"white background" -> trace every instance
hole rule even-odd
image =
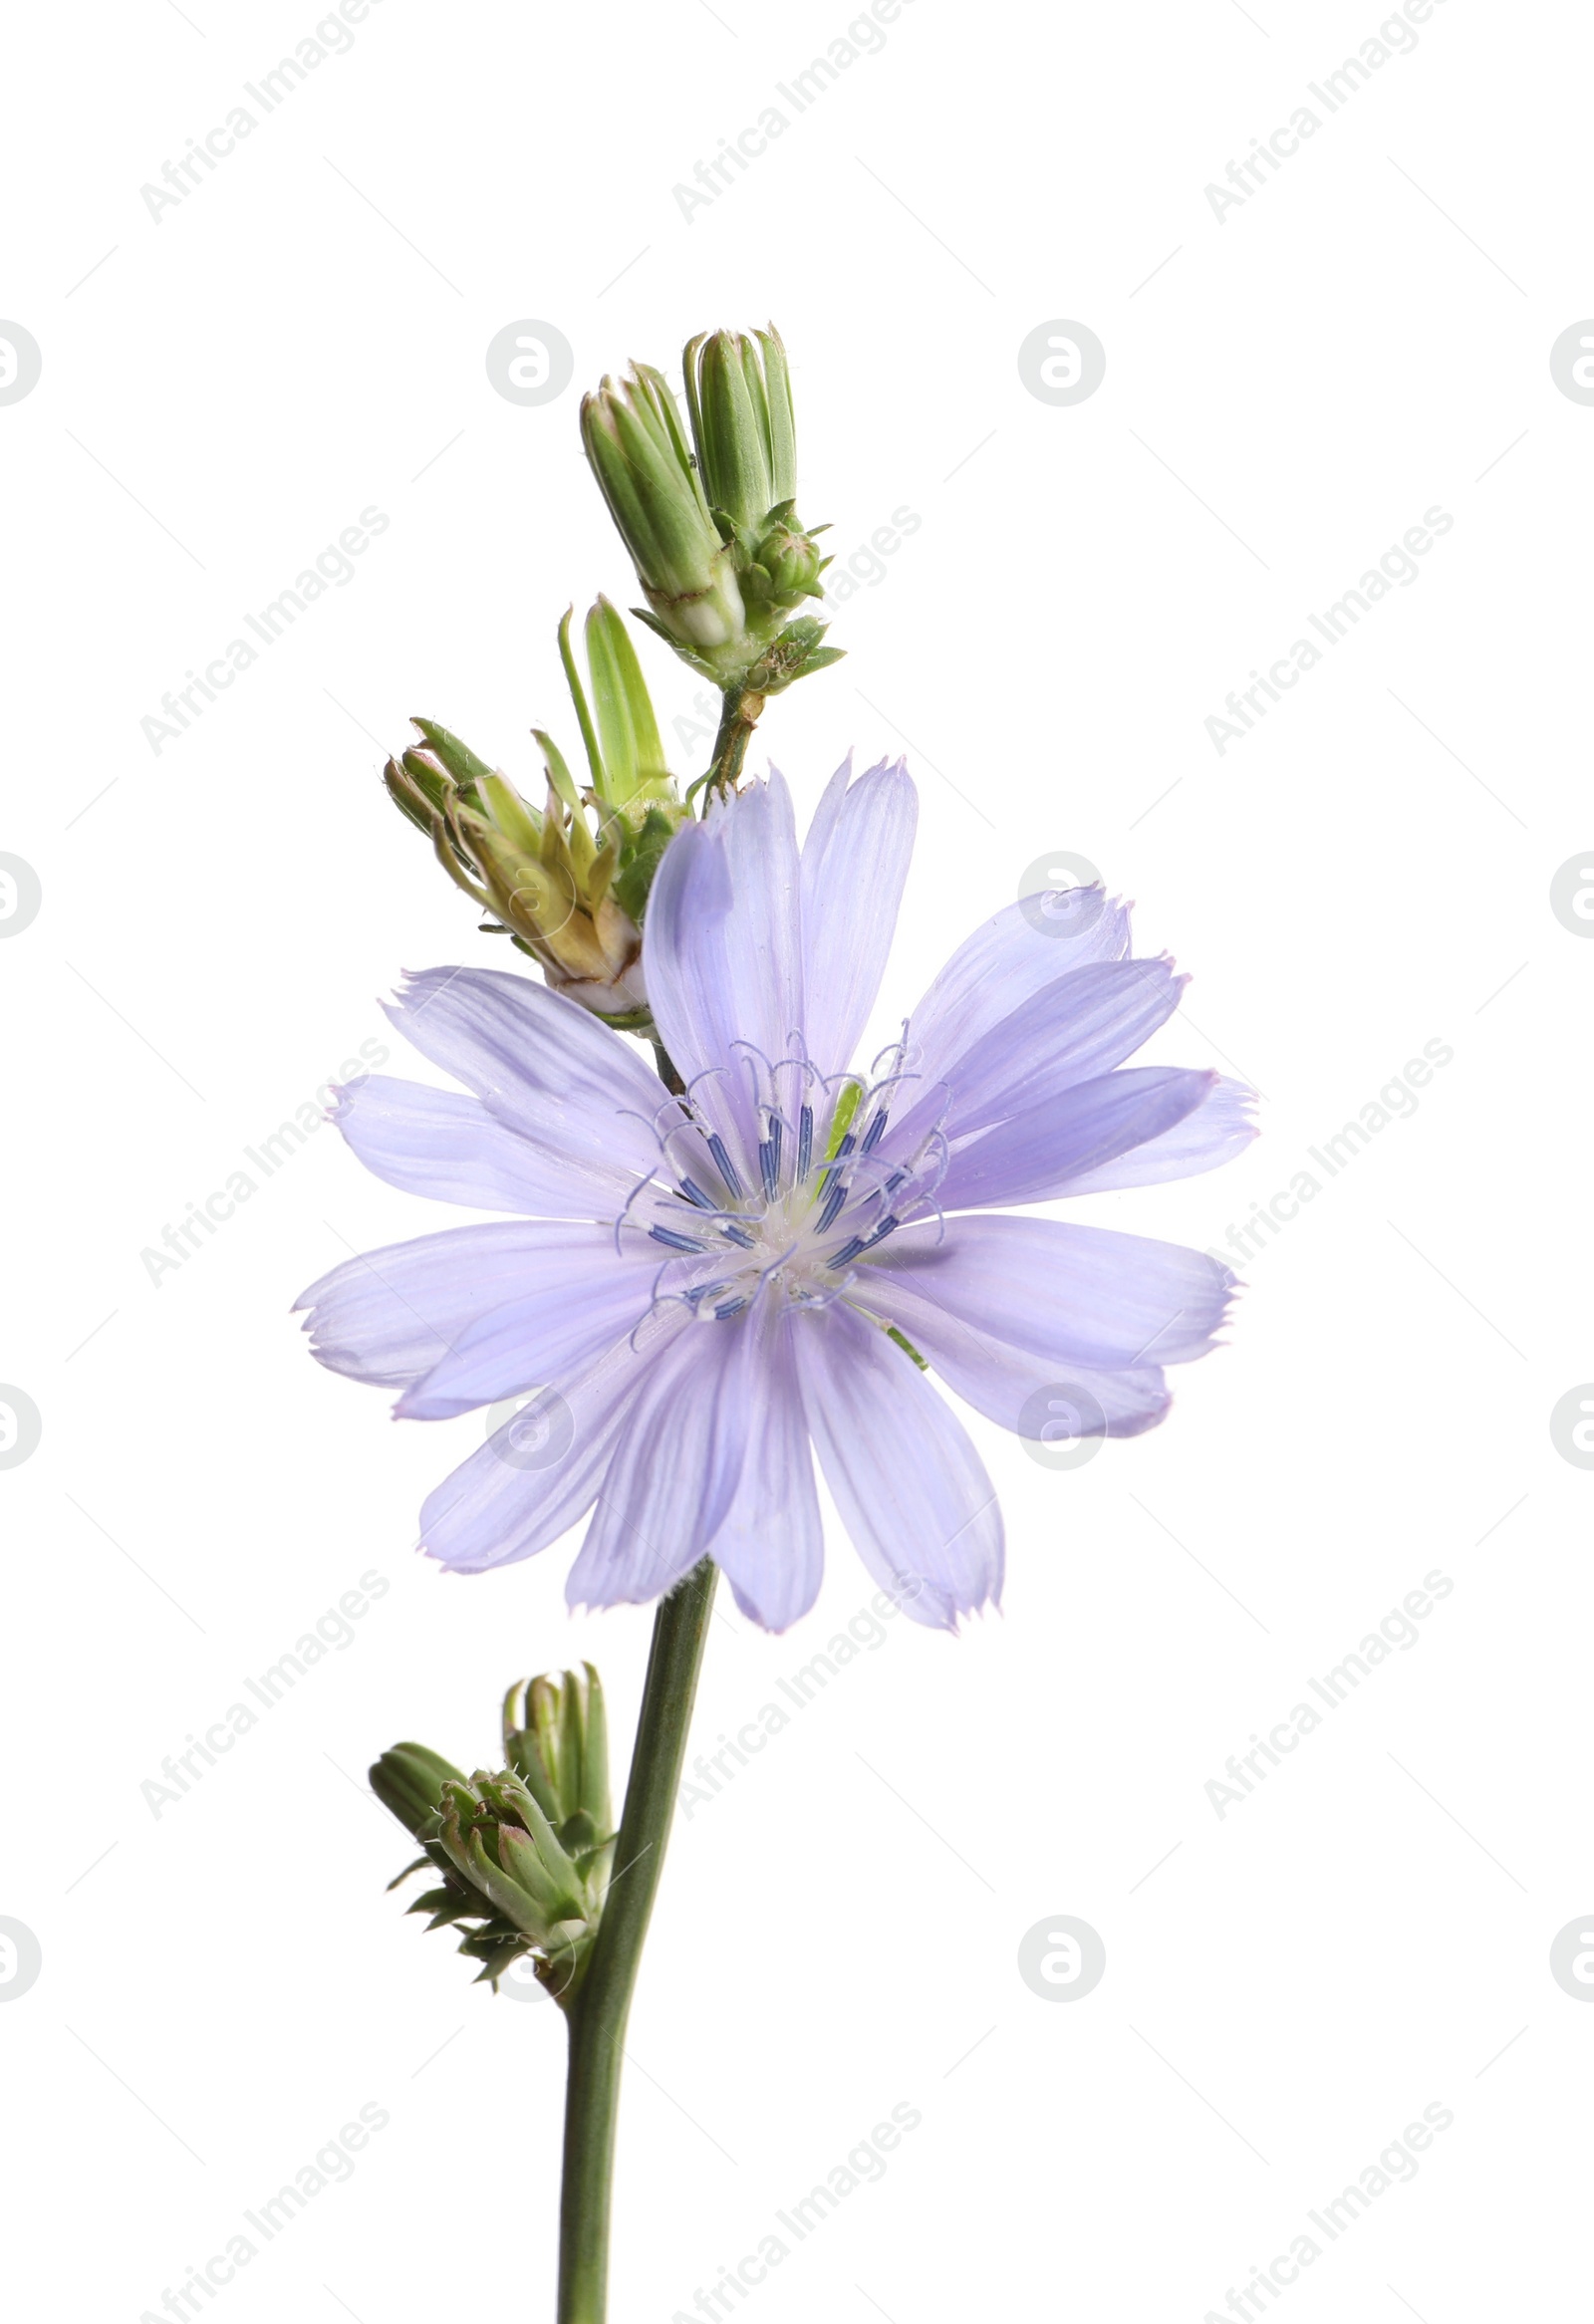
[[[389,2126],[211,2304],[225,2320],[550,2315],[563,2039],[554,2009],[496,2001],[382,1889],[406,1847],[361,1786],[377,1748],[411,1733],[474,1765],[510,1678],[592,1654],[630,1732],[650,1616],[567,1617],[569,1544],[484,1580],[448,1579],[410,1551],[422,1492],[480,1439],[480,1420],[391,1427],[385,1399],[320,1372],[286,1310],[301,1286],[354,1250],[447,1224],[318,1134],[179,1269],[152,1283],[139,1256],[370,1038],[399,967],[496,958],[376,781],[411,710],[440,717],[529,783],[534,720],[568,734],[553,634],[566,602],[636,592],[578,451],[577,393],[634,353],[673,367],[689,331],[776,316],[795,358],[806,515],[847,560],[902,506],[922,525],[835,616],[848,660],[771,707],[764,733],[807,813],[842,751],[911,752],[923,829],[881,1024],[1048,850],[1085,853],[1196,980],[1155,1055],[1240,1071],[1264,1092],[1262,1138],[1224,1173],[1085,1205],[1101,1221],[1215,1245],[1432,1040],[1455,1059],[1255,1259],[1227,1348],[1182,1376],[1168,1424],[1061,1476],[972,1420],[1009,1517],[1006,1608],[956,1642],[898,1625],[676,1834],[634,2020],[620,2163],[614,2317],[665,2322],[905,2100],[923,2125],[745,2303],[756,2318],[1201,2317],[1305,2229],[1325,2251],[1277,2302],[1293,2320],[1567,2314],[1584,2281],[1591,2011],[1551,1981],[1550,1939],[1594,1903],[1587,1806],[1590,1475],[1555,1452],[1550,1408],[1590,1375],[1585,1117],[1590,945],[1552,916],[1550,878],[1588,840],[1589,409],[1556,389],[1548,349],[1587,314],[1589,19],[1575,8],[1451,0],[1332,117],[1306,91],[1378,31],[1379,7],[1222,0],[1023,13],[919,0],[800,118],[773,93],[846,29],[847,8],[674,0],[578,12],[379,0],[354,37],[157,222],[139,193],[314,28],[305,6],[128,0],[12,21],[0,310],[43,348],[41,384],[0,413],[7,701],[2,847],[37,869],[44,908],[0,953],[12,1121],[0,1373],[43,1413],[40,1449],[4,1473],[8,1821],[0,1909],[39,1936],[44,1973],[0,2013],[14,2312],[134,2322],[370,2102]],[[1436,505],[1454,527],[1265,720],[1219,756],[1202,724]],[[278,1709],[156,1817],[139,1789],[371,1568],[389,1592]],[[285,638],[158,754],[139,724],[370,506],[389,528]],[[1436,1568],[1454,1591],[1294,1755],[1220,1819],[1203,1789]],[[837,1531],[820,1609],[784,1641],[715,1623],[696,1731],[734,1730],[868,1599]],[[1100,1930],[1108,1973],[1073,2006],[1036,1999],[1015,1968],[1023,1933],[1060,1913]],[[493,392],[486,343],[516,318],[551,320],[576,350],[571,389],[536,409]],[[1108,350],[1100,391],[1063,409],[1025,391],[1018,346],[1048,319],[1085,321]],[[1336,2243],[1306,2222],[1435,2101],[1455,2122]],[[688,223],[671,188],[773,103],[788,130]],[[1322,129],[1221,221],[1202,189],[1305,103]],[[646,644],[666,734],[695,681]]]

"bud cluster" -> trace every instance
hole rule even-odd
[[[822,575],[831,561],[797,515],[796,440],[788,361],[774,326],[762,331],[699,333],[682,354],[686,421],[663,373],[641,362],[582,398],[581,431],[588,459],[634,564],[647,603],[634,613],[723,694],[711,765],[682,795],[664,762],[658,724],[631,638],[617,608],[601,596],[585,620],[586,682],[578,672],[568,612],[559,630],[559,648],[585,750],[588,779],[579,783],[550,733],[532,728],[543,759],[545,798],[536,805],[443,725],[415,718],[418,741],[388,761],[384,781],[401,812],[427,836],[442,867],[486,915],[485,931],[503,934],[540,964],[550,985],[620,1029],[656,1037],[643,970],[643,928],[650,888],[663,855],[704,788],[724,792],[738,782],[750,738],[769,696],[842,657],[804,602],[823,597]]]
[[[649,608],[637,612],[693,666],[724,688],[761,697],[841,657],[822,645],[823,627],[811,619],[785,625],[805,598],[822,596],[820,577],[828,562],[816,545],[823,526],[805,530],[797,517],[795,435],[789,373],[784,347],[773,326],[752,336],[724,331],[698,335],[685,346],[682,362],[691,439],[689,447],[669,386],[654,367],[636,363],[618,383],[609,378],[582,401],[582,430],[589,461],[634,563]]]
[[[503,1718],[504,1770],[469,1777],[420,1744],[402,1742],[384,1754],[369,1772],[373,1790],[421,1845],[423,1852],[391,1886],[425,1868],[441,1877],[408,1908],[428,1916],[427,1927],[461,1926],[460,1952],[481,1962],[479,1978],[494,1983],[517,1956],[530,1955],[538,1978],[565,2007],[574,1999],[599,1926],[613,1860],[606,1715],[598,1674],[587,1664],[580,1671],[518,1682],[506,1695]]]
[[[427,719],[413,720],[424,747],[411,747],[387,765],[385,781],[398,806],[429,837],[443,868],[513,941],[540,962],[550,984],[618,1025],[645,1030],[649,1022],[641,964],[641,927],[649,889],[661,856],[686,812],[665,765],[657,720],[630,638],[618,610],[601,596],[584,624],[591,701],[576,668],[568,612],[558,631],[560,651],[585,748],[591,783],[580,789],[551,734],[533,728],[545,764],[546,801],[536,808],[446,729]]]

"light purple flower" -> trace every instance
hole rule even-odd
[[[336,1119],[365,1164],[403,1189],[515,1218],[453,1228],[343,1264],[302,1295],[315,1354],[335,1371],[400,1391],[398,1417],[436,1420],[550,1389],[543,1464],[517,1456],[512,1419],[429,1495],[420,1524],[426,1552],[471,1573],[535,1554],[593,1511],[566,1593],[574,1606],[650,1601],[709,1552],[749,1616],[779,1632],[814,1603],[824,1557],[812,1451],[865,1565],[921,1622],[947,1627],[999,1595],[1004,1538],[993,1486],[961,1422],[902,1342],[982,1415],[1035,1437],[1061,1382],[1103,1434],[1132,1435],[1160,1421],[1170,1404],[1163,1367],[1204,1355],[1222,1320],[1233,1277],[1204,1254],[1100,1228],[982,1210],[1184,1176],[1224,1162],[1251,1136],[1242,1088],[1212,1072],[1122,1066],[1177,1006],[1183,981],[1165,958],[1131,959],[1128,909],[1089,890],[1057,917],[1034,900],[1003,908],[954,952],[894,1044],[864,1073],[847,1072],[881,981],[913,845],[917,795],[901,762],[852,778],[850,760],[829,784],[800,852],[784,780],[754,784],[681,832],[665,854],[647,910],[644,965],[655,1021],[687,1094],[668,1098],[635,1046],[570,1001],[516,975],[454,967],[409,978],[392,1017],[406,1037],[470,1095],[375,1076],[343,1094]]]

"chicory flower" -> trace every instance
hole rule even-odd
[[[1170,1405],[1165,1369],[1208,1352],[1234,1281],[1209,1255],[1098,1227],[1015,1214],[1013,1206],[1185,1176],[1224,1162],[1251,1136],[1244,1089],[1212,1072],[1124,1064],[1177,1007],[1183,982],[1166,958],[1132,958],[1128,909],[1091,889],[1055,917],[1033,899],[1004,907],[955,950],[895,1042],[864,1071],[852,1061],[882,978],[912,849],[918,799],[901,762],[853,778],[849,761],[832,779],[801,850],[781,777],[712,802],[666,849],[648,904],[643,960],[654,1022],[682,1087],[669,1097],[624,1038],[560,995],[512,975],[451,967],[411,977],[391,1015],[408,1039],[469,1094],[374,1076],[342,1095],[336,1120],[362,1162],[400,1188],[513,1218],[452,1228],[343,1264],[302,1295],[315,1354],[332,1369],[399,1392],[398,1417],[436,1420],[541,1390],[529,1440],[517,1413],[426,1499],[421,1544],[448,1568],[474,1573],[537,1553],[592,1512],[566,1591],[576,1606],[651,1601],[710,1554],[753,1620],[780,1632],[814,1603],[824,1559],[813,1455],[864,1563],[918,1621],[949,1628],[1000,1594],[1002,1521],[986,1468],[931,1374],[994,1422],[1040,1438],[1059,1382],[1099,1434],[1130,1436],[1160,1422]]]

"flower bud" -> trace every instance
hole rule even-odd
[[[609,1830],[611,1818],[606,1711],[601,1685],[594,1667],[585,1663],[580,1672],[519,1681],[506,1695],[503,1708],[503,1739],[506,1764],[519,1775],[567,1846],[578,1844],[582,1827],[595,1834]]]
[[[598,391],[584,396],[581,408],[582,436],[588,459],[634,564],[656,626],[668,641],[713,675],[733,675],[752,658],[732,551],[712,519],[667,384],[654,368],[636,363],[618,385],[606,376]]]
[[[771,512],[773,520],[757,545],[754,568],[766,578],[772,601],[784,607],[797,605],[804,596],[822,596],[818,578],[832,559],[820,554],[814,535],[795,530],[790,520],[793,505],[789,502]]]
[[[664,761],[656,717],[630,638],[616,608],[600,597],[585,624],[591,704],[570,645],[570,613],[561,625],[558,642],[592,775],[591,788],[580,792],[558,747],[548,732],[532,729],[544,759],[547,793],[545,807],[536,808],[446,729],[424,718],[413,721],[425,747],[408,749],[386,768],[385,782],[401,811],[428,835],[446,872],[517,945],[539,961],[550,984],[618,1026],[647,1030],[649,1019],[641,965],[641,923],[657,862],[686,813]]]
[[[598,1902],[589,1897],[586,1881],[524,1782],[511,1772],[493,1775],[480,1771],[469,1781],[445,1782],[434,1837],[453,1869],[538,1949],[555,1955],[595,1933]]]
[[[443,1757],[416,1743],[404,1741],[386,1751],[370,1771],[370,1784],[382,1802],[417,1840],[434,1821],[441,1804],[444,1782],[464,1780],[459,1770]]]
[[[730,331],[699,334],[686,344],[682,360],[687,403],[702,485],[711,509],[723,512],[743,539],[756,539],[773,508],[792,501],[797,490],[795,436],[788,370],[782,342],[772,326],[756,340]]]
[[[684,349],[683,368],[694,454],[688,447],[671,391],[659,371],[639,363],[618,386],[609,378],[582,401],[582,431],[588,457],[637,570],[651,611],[637,611],[690,665],[727,691],[757,699],[840,655],[815,649],[818,625],[808,624],[800,641],[781,626],[805,597],[822,595],[819,576],[828,562],[795,517],[795,437],[788,369],[783,344],[773,327],[752,337],[725,331],[698,335]]]
[[[564,2006],[574,1997],[600,1923],[613,1858],[605,1712],[597,1672],[585,1665],[582,1672],[524,1681],[511,1689],[504,1705],[505,1770],[465,1777],[437,1755],[412,1742],[395,1746],[370,1770],[373,1789],[422,1845],[422,1857],[398,1878],[426,1867],[441,1875],[440,1884],[416,1899],[408,1910],[429,1915],[428,1926],[477,1924],[461,1937],[460,1951],[482,1962],[480,1977],[494,1982],[517,1956],[531,1955],[537,1976]]]
[[[796,445],[788,364],[782,341],[773,326],[752,336],[724,331],[698,335],[684,348],[683,359],[687,404],[703,488],[711,510],[735,542],[737,579],[753,625],[771,635],[770,615],[792,611],[806,596],[820,596],[819,576],[828,562],[795,516]]]

